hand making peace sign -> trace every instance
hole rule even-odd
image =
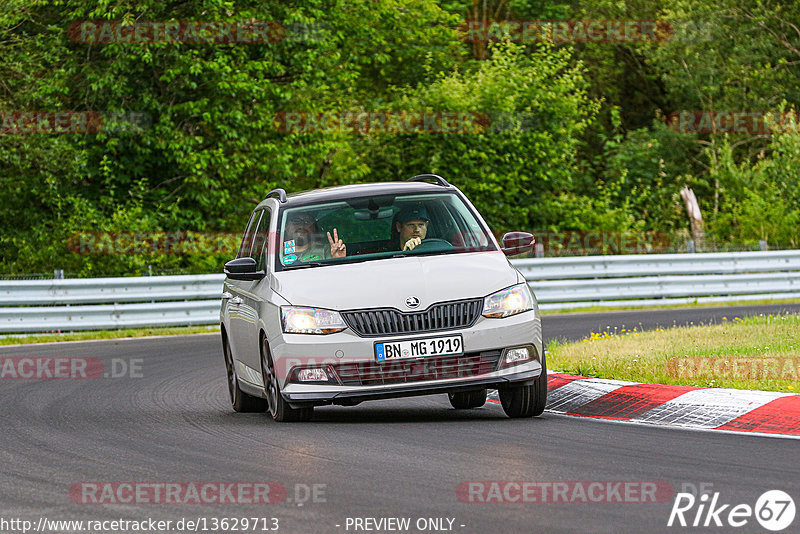
[[[331,258],[340,258],[346,256],[346,246],[341,239],[339,239],[337,230],[335,227],[333,230],[333,237],[331,237],[331,233],[327,231],[327,235],[330,245],[331,249]]]

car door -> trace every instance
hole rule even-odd
[[[229,300],[229,323],[232,354],[236,363],[240,378],[248,382],[260,385],[260,354],[258,344],[258,319],[257,310],[260,309],[259,303],[265,298],[259,292],[269,285],[268,276],[259,280],[251,281],[229,280],[226,289],[231,296]],[[271,216],[268,208],[254,211],[243,239],[237,258],[251,257],[257,260],[259,270],[266,270],[265,250]]]

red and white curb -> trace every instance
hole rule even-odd
[[[548,377],[548,395],[547,410],[554,413],[637,423],[676,426],[688,428],[742,432],[788,436],[800,436],[800,395],[789,393],[638,383],[585,377],[551,372]],[[497,394],[493,393],[489,398],[497,402]]]

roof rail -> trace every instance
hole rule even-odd
[[[432,174],[420,174],[408,179],[407,181],[412,182],[410,181],[421,182],[426,181],[432,179],[436,180],[436,184],[445,187],[450,187],[451,185],[445,179],[438,175]]]
[[[276,196],[282,204],[287,201],[287,195],[284,189],[280,188],[277,188],[272,190],[266,195],[265,199]]]

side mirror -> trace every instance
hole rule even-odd
[[[535,242],[535,238],[532,234],[524,232],[510,232],[503,235],[501,239],[501,245],[503,253],[507,256],[511,256],[530,252]]]
[[[261,279],[265,276],[265,272],[257,270],[257,264],[256,260],[250,257],[245,257],[228,261],[224,267],[224,273],[230,278],[236,280],[252,281]]]

